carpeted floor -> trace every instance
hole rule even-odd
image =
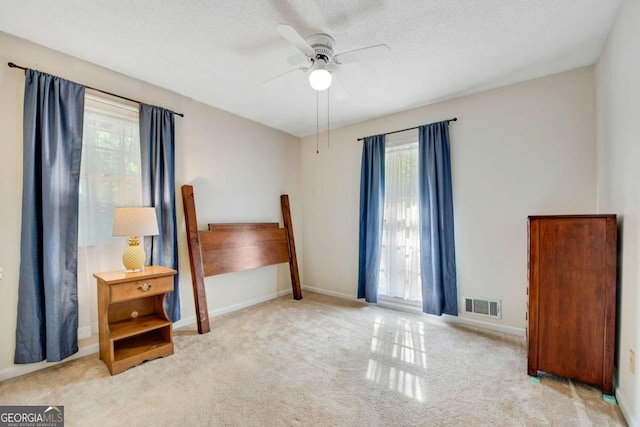
[[[212,332],[199,336],[194,328],[175,331],[175,355],[148,362],[111,377],[103,362],[93,355],[0,383],[0,405],[64,405],[66,426],[395,426],[409,425],[432,426],[538,426],[611,426],[626,425],[619,408],[602,400],[600,391],[592,387],[553,377],[545,377],[540,384],[530,381],[526,373],[526,350],[522,338],[455,326],[424,315],[410,314],[306,292],[302,301],[294,301],[287,296],[214,319]]]

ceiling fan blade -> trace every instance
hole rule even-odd
[[[278,24],[276,28],[279,34],[295,46],[302,52],[306,55],[310,57],[315,57],[316,53],[314,49],[306,41],[292,26],[285,24]]]
[[[334,61],[339,64],[344,64],[367,60],[378,59],[388,54],[391,49],[384,44],[375,45],[344,52],[334,56]]]
[[[305,67],[301,67],[299,68],[293,69],[275,76],[267,80],[263,81],[263,84],[266,84],[282,77],[291,73],[299,71],[303,71],[305,72],[309,69]]]
[[[292,66],[294,66],[309,62],[309,58],[304,54],[302,53],[298,53],[291,56],[287,59],[287,63]]]
[[[332,84],[330,87],[330,93],[335,95],[336,99],[341,101],[349,98],[349,93],[335,72],[332,72]]]

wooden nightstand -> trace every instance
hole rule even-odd
[[[144,267],[144,272],[128,273],[121,271],[113,271],[93,274],[98,284],[98,310],[100,357],[107,365],[112,375],[120,373],[131,367],[148,360],[173,355],[172,323],[164,308],[165,293],[173,291],[173,277],[177,271],[160,266]]]

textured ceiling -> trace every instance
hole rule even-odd
[[[391,54],[378,61],[343,65],[336,73],[348,93],[348,99],[338,99],[336,89],[330,92],[330,121],[334,128],[441,100],[592,64],[596,62],[621,0],[219,0],[55,0],[0,0],[0,30],[182,94],[208,104],[298,136],[316,133],[316,92],[308,85],[306,73],[295,72],[265,84],[266,80],[294,68],[289,62],[298,51],[275,31],[278,23],[291,24],[303,37],[320,32],[331,34],[336,42],[335,53],[383,43],[391,47]],[[326,129],[326,92],[320,92],[320,130]]]

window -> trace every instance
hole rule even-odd
[[[379,296],[399,298],[405,302],[418,303],[422,301],[420,269],[419,210],[418,187],[418,131],[412,130],[388,136],[386,140],[385,163],[385,200],[381,259],[378,292]]]
[[[136,104],[130,105],[122,101],[86,93],[85,102],[84,125],[79,197],[78,273],[79,338],[85,338],[97,332],[97,300],[95,280],[91,274],[96,272],[122,269],[121,255],[127,243],[125,237],[112,237],[113,212],[116,206],[140,206],[142,201],[138,109]]]

